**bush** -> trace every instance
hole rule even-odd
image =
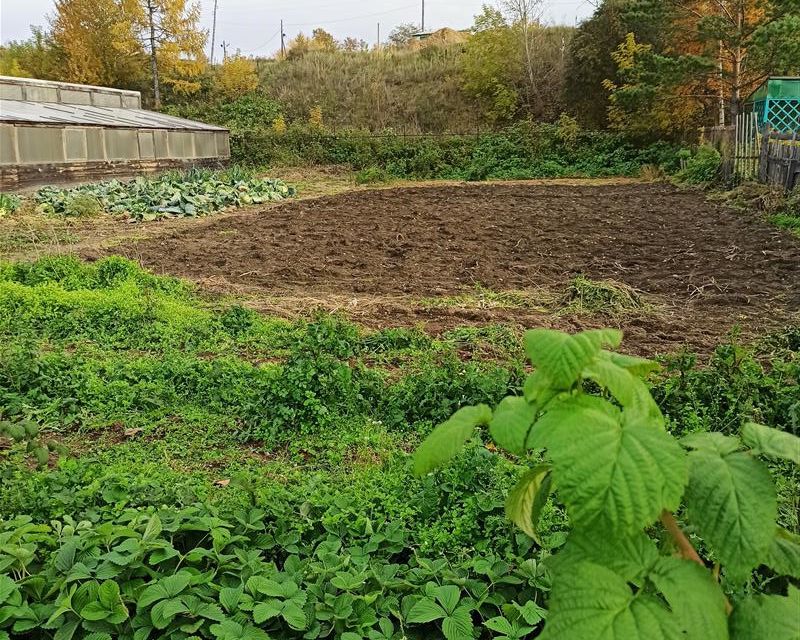
[[[709,185],[718,181],[721,162],[721,155],[715,148],[708,146],[700,146],[695,154],[684,153],[682,157],[683,161],[683,165],[680,171],[674,176],[679,183],[690,185]]]
[[[21,205],[21,199],[17,196],[12,194],[2,193],[0,191],[0,219],[14,213]]]
[[[277,118],[282,117],[282,109],[280,105],[260,92],[254,91],[239,96],[235,99],[202,101],[196,100],[186,104],[170,105],[164,110],[172,115],[215,124],[228,128],[233,132],[250,132],[267,130]]]
[[[356,131],[332,133],[294,125],[281,135],[267,130],[232,135],[232,155],[237,162],[259,165],[284,164],[337,164],[350,166],[365,181],[379,178],[484,180],[489,179],[517,179],[573,176],[596,177],[619,175],[637,175],[644,164],[659,164],[670,170],[675,164],[673,148],[662,143],[644,150],[636,149],[619,136],[600,132],[570,132],[575,140],[568,145],[563,142],[563,128],[555,125],[523,123],[501,131],[475,136],[403,136],[390,131],[377,135]]]
[[[386,170],[378,167],[371,167],[358,171],[355,176],[355,183],[361,185],[370,184],[385,183],[389,182],[393,179]]]

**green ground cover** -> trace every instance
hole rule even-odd
[[[550,500],[544,509],[539,545],[511,525],[504,513],[505,496],[536,453],[517,459],[496,453],[487,438],[477,437],[451,465],[421,479],[413,475],[410,454],[433,427],[465,404],[494,403],[519,389],[527,372],[519,335],[509,327],[460,328],[434,339],[418,330],[394,329],[367,332],[335,316],[320,314],[293,322],[263,317],[229,300],[208,299],[179,280],[155,276],[118,257],[90,264],[58,257],[0,266],[0,406],[6,421],[31,420],[42,428],[41,441],[53,441],[68,450],[39,469],[23,445],[0,440],[0,637],[45,638],[266,638],[417,638],[534,637],[543,625],[550,586],[547,559],[563,545],[568,532],[563,506]],[[723,343],[709,359],[672,353],[648,383],[674,434],[716,430],[729,435],[750,419],[796,433],[800,418],[800,328],[794,327],[753,344]],[[774,463],[771,468],[779,490],[779,525],[798,534],[798,475],[790,464]],[[781,591],[786,586],[764,567],[740,588],[744,593]]]

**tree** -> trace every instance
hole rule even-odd
[[[196,80],[206,65],[204,50],[208,32],[199,28],[200,9],[198,4],[188,5],[186,0],[121,0],[132,20],[139,44],[146,50],[149,56],[154,108],[160,108],[162,97],[162,83],[170,85],[177,93],[193,93],[200,89],[200,83]]]
[[[214,88],[216,92],[229,99],[237,98],[256,89],[258,85],[258,78],[256,65],[253,61],[237,54],[226,58],[214,74]]]
[[[340,47],[343,51],[350,52],[366,51],[369,49],[369,45],[365,40],[352,37],[346,37],[341,43]]]
[[[465,43],[463,60],[466,90],[480,100],[489,119],[496,122],[507,121],[520,114],[539,119],[554,119],[561,111],[561,87],[565,58],[565,49],[573,30],[566,27],[546,27],[525,22],[525,16],[504,14],[500,9],[485,6],[483,11],[476,19],[472,37]]]
[[[388,40],[391,45],[397,47],[403,47],[407,46],[415,34],[419,33],[420,29],[419,25],[412,23],[402,23],[394,28],[389,34]]]
[[[336,41],[330,33],[321,28],[315,28],[312,33],[311,44],[313,49],[318,51],[333,52],[337,50],[338,46]]]
[[[312,35],[310,38],[306,36],[301,32],[288,44],[287,57],[289,59],[301,57],[313,51],[330,52],[334,52],[339,48],[333,36],[322,28],[317,28],[312,31]]]
[[[660,33],[646,35],[632,28],[633,40],[625,39],[628,50],[620,49],[615,53],[616,68],[606,85],[611,92],[609,113],[616,127],[626,130],[634,129],[644,134],[650,120],[650,138],[665,134],[679,137],[681,130],[712,122],[724,124],[738,115],[744,100],[767,76],[790,73],[800,67],[800,2],[795,0],[634,0],[621,6],[621,11],[640,24],[657,23],[662,27]]]
[[[134,26],[121,3],[116,0],[57,0],[55,14],[50,19],[53,44],[63,53],[64,67],[59,74],[59,79],[74,82],[126,88],[139,88],[144,77],[143,70],[144,53],[136,37]]]
[[[64,54],[55,44],[51,36],[40,28],[32,27],[32,37],[24,41],[12,41],[0,47],[0,74],[21,77],[31,77],[43,79],[59,79],[65,66]]]
[[[501,9],[509,16],[511,24],[521,40],[524,53],[524,65],[531,89],[535,86],[533,66],[534,62],[531,35],[532,27],[538,27],[542,9],[543,0],[500,0]]]
[[[700,126],[708,116],[702,100],[714,99],[708,88],[709,79],[716,73],[713,62],[701,56],[691,55],[673,57],[655,53],[652,45],[637,42],[634,33],[628,33],[624,42],[611,55],[617,66],[616,76],[620,79],[619,83],[607,79],[603,84],[610,93],[608,111],[609,124],[614,128],[641,139],[668,138],[681,139]]]
[[[604,81],[621,82],[612,54],[631,32],[635,33],[638,40],[650,44],[655,52],[662,52],[672,25],[666,19],[663,11],[659,14],[652,12],[643,17],[626,8],[631,4],[626,0],[606,0],[597,7],[593,15],[579,26],[568,47],[564,81],[564,103],[569,112],[576,117],[583,126],[589,128],[604,128],[608,123],[609,92],[604,86]]]
[[[694,24],[695,39],[704,47],[706,56],[717,61],[723,104],[726,98],[732,120],[739,113],[743,99],[770,74],[783,74],[800,66],[800,6],[793,0],[671,0],[678,20]]]

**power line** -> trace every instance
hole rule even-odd
[[[413,4],[386,10],[374,13],[333,20],[322,22],[296,23],[288,23],[284,26],[291,27],[320,26],[357,20],[365,18],[382,16],[386,14],[417,7],[417,5]]]
[[[352,21],[370,17],[382,16],[388,13],[391,13],[416,7],[418,5],[408,5],[370,14],[363,14],[358,16],[333,20],[324,22],[298,23],[285,23],[281,20],[281,28],[272,35],[269,39],[253,48],[243,52],[246,53],[252,53],[265,47],[269,44],[279,35],[281,35],[282,45],[282,51],[286,51],[284,41],[286,35],[284,29],[289,27],[324,26],[330,24]]]
[[[266,41],[250,50],[245,50],[244,53],[251,53],[265,47],[275,39],[281,32],[281,30],[278,30]]]

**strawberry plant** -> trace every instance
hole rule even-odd
[[[800,465],[800,437],[753,423],[746,423],[737,437],[718,433],[695,433],[678,440],[665,429],[665,419],[642,378],[655,368],[652,362],[614,352],[623,337],[617,330],[594,330],[572,335],[542,328],[525,333],[525,349],[535,369],[527,378],[522,395],[505,397],[494,410],[485,405],[463,407],[432,432],[415,453],[415,472],[423,475],[453,457],[481,426],[487,428],[496,445],[513,454],[537,460],[507,496],[507,516],[529,535],[536,539],[538,518],[552,491],[566,507],[572,527],[567,543],[551,560],[552,588],[543,638],[666,639],[678,638],[751,640],[797,638],[800,591],[790,583],[786,593],[749,595],[746,588],[753,572],[764,564],[774,575],[800,578],[800,540],[777,526],[777,492],[764,459]],[[511,637],[515,626],[495,621],[493,625]],[[587,386],[602,387],[603,397],[586,393]]]

